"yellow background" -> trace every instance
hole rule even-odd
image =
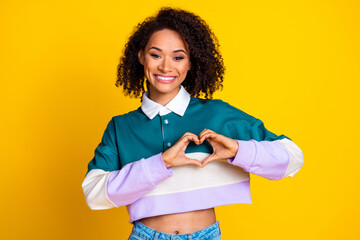
[[[216,209],[225,240],[236,239],[360,239],[359,183],[360,85],[360,1],[321,1],[317,0],[273,1],[196,1],[192,0],[170,1],[73,1],[11,1],[1,0],[0,5],[0,60],[1,162],[0,239],[126,239],[131,229],[125,207],[94,212],[86,206],[81,186],[89,162],[108,122],[112,116],[125,113],[138,107],[140,100],[123,97],[121,89],[115,87],[116,68],[125,43],[135,25],[165,5],[184,8],[197,14],[207,21],[219,39],[226,66],[224,90],[215,96],[262,120],[267,128],[277,134],[286,134],[304,151],[305,165],[295,177],[272,181],[252,175],[251,189],[253,204],[224,206]]]

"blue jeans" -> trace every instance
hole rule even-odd
[[[221,240],[220,236],[221,233],[218,221],[212,225],[196,232],[178,235],[170,234],[163,233],[150,228],[138,221],[135,221],[133,227],[132,232],[128,240],[192,240],[190,239],[199,240]]]

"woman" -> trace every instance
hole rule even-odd
[[[140,24],[130,38],[119,64],[117,86],[122,86],[126,94],[136,97],[142,96],[142,104],[138,109],[123,115],[114,116],[108,124],[101,142],[95,150],[95,156],[89,164],[87,173],[82,186],[88,206],[92,209],[105,209],[122,206],[126,206],[130,216],[130,222],[134,224],[130,239],[220,239],[220,229],[215,214],[214,207],[227,204],[250,203],[249,173],[257,174],[268,179],[277,180],[287,176],[294,176],[303,165],[303,156],[301,150],[288,138],[283,135],[278,136],[266,130],[262,122],[222,101],[211,99],[214,91],[222,87],[224,67],[216,38],[204,21],[197,16],[186,11],[163,7],[155,17],[148,18]],[[204,94],[205,99],[196,98]],[[145,93],[144,84],[148,89]]]

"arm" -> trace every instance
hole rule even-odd
[[[114,123],[110,121],[105,131],[101,142],[95,150],[95,156],[89,164],[89,169],[82,186],[88,206],[92,209],[106,209],[131,204],[155,188],[159,183],[172,176],[171,166],[172,167],[190,164],[201,166],[201,164],[198,160],[186,158],[185,150],[190,141],[194,141],[199,144],[197,136],[191,133],[185,133],[173,146],[163,153],[160,153],[151,157],[133,162],[126,165],[120,170],[119,159],[117,152]]]
[[[249,132],[249,141],[238,141],[238,150],[234,159],[228,159],[233,164],[241,167],[246,171],[261,176],[270,180],[279,180],[285,177],[289,176],[293,177],[300,169],[303,166],[304,162],[303,154],[300,148],[292,141],[284,135],[280,135],[278,136],[267,130],[261,120],[253,118],[252,123],[247,127]]]
[[[287,176],[293,177],[300,169],[304,163],[303,154],[299,147],[293,142],[284,136],[278,136],[266,130],[260,119],[254,124],[249,131],[252,135],[250,140],[235,140],[216,133],[208,129],[206,129],[199,134],[200,142],[203,142],[206,138],[213,147],[213,154],[203,161],[203,165],[215,160],[227,158],[229,163],[241,167],[246,171],[263,177],[272,180],[279,180]]]
[[[158,183],[172,176],[171,169],[166,168],[162,158],[162,154],[160,153],[146,159],[142,159],[128,164],[121,168],[117,149],[114,123],[112,118],[104,132],[101,142],[95,150],[95,155],[88,165],[88,171],[82,184],[83,190],[87,204],[92,209],[106,209],[129,204],[140,198],[148,192],[155,188]]]
[[[105,209],[127,205],[132,203],[153,189],[162,181],[172,176],[171,169],[167,169],[165,166],[160,153],[149,158],[133,162],[126,165],[120,170],[112,171],[105,171],[101,169],[93,169],[87,174],[83,182],[82,186],[87,204],[92,209]]]
[[[245,141],[237,140],[238,146],[238,150],[235,157],[228,159],[229,163],[243,168],[246,171],[261,176],[270,180],[279,180],[285,177],[289,176],[293,177],[300,169],[304,163],[303,155],[301,150],[295,143],[285,137],[284,139],[272,141],[257,141],[253,140]]]

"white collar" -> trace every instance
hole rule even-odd
[[[164,106],[152,100],[147,96],[149,95],[148,91],[143,94],[141,109],[149,119],[153,119],[158,113],[161,116],[173,112],[180,116],[183,116],[186,110],[191,98],[190,94],[188,93],[182,85],[180,85],[180,89],[176,96],[166,105]]]

